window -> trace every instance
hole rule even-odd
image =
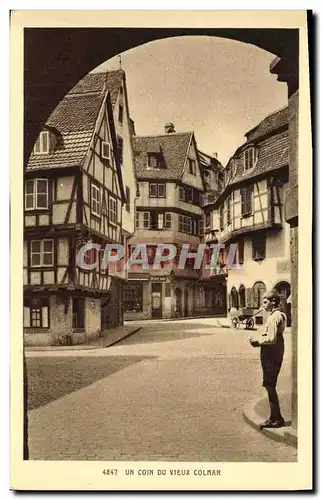
[[[119,110],[118,119],[120,123],[124,123],[123,122],[124,109],[122,105],[120,103],[119,108]]]
[[[109,223],[116,224],[117,222],[117,200],[115,199],[111,196],[109,196]]]
[[[93,214],[99,217],[100,217],[101,199],[101,192],[100,187],[92,183],[91,186],[91,210]]]
[[[145,229],[149,229],[150,227],[150,213],[148,212],[143,212],[143,228]]]
[[[255,151],[254,147],[252,147],[247,149],[246,149],[244,153],[244,170],[247,171],[253,168],[255,164]]]
[[[260,309],[262,305],[264,295],[266,291],[266,287],[264,283],[262,282],[256,282],[253,287],[252,290],[252,307],[258,309]]]
[[[228,225],[231,221],[231,196],[228,196],[227,201],[227,223]]]
[[[143,282],[128,282],[124,284],[123,300],[124,306],[124,311],[143,311]]]
[[[252,246],[253,260],[257,261],[265,259],[266,241],[266,239],[265,235],[254,235],[252,239]]]
[[[219,208],[220,225],[220,230],[222,230],[224,226],[224,207],[222,204]]]
[[[179,197],[180,201],[185,201],[185,188],[182,186],[180,186],[179,189]]]
[[[164,159],[162,153],[148,153],[148,165],[149,167],[158,169],[159,168],[164,168],[165,166]]]
[[[72,328],[75,329],[79,328],[80,329],[84,329],[85,325],[85,302],[83,298],[72,298]]]
[[[252,214],[253,208],[253,191],[252,187],[249,187],[241,189],[241,212],[242,216],[248,216]]]
[[[140,212],[136,211],[136,228],[139,228],[140,226]]]
[[[192,234],[192,229],[193,229],[192,225],[192,221],[191,217],[188,217],[183,215],[179,215],[179,232],[187,233],[188,234]]]
[[[50,151],[50,140],[49,133],[48,131],[44,131],[42,132],[41,132],[34,146],[34,148],[33,152],[36,154],[48,154]]]
[[[158,220],[157,225],[158,229],[163,229],[164,223],[164,215],[163,213],[159,213],[158,216]]]
[[[188,187],[187,190],[187,202],[189,203],[193,203],[193,189],[192,187]]]
[[[127,185],[126,187],[126,208],[127,212],[130,212],[131,203],[130,196],[130,189]]]
[[[43,299],[38,307],[27,308],[27,316],[26,327],[37,328],[49,328],[49,305],[48,300]]]
[[[164,183],[150,183],[149,186],[149,197],[152,198],[165,198],[166,196],[166,184]]]
[[[189,158],[188,161],[188,165],[189,173],[193,175],[196,175],[196,161],[192,159]]]
[[[119,155],[121,166],[123,163],[123,140],[119,135],[118,138],[118,145]]]
[[[110,143],[103,141],[101,144],[101,156],[105,159],[106,159],[110,160],[111,156],[111,152]]]
[[[246,306],[246,294],[244,285],[241,285],[239,288],[239,304],[241,308],[245,308]]]
[[[172,216],[171,218],[171,213],[166,213],[165,216],[165,228],[167,229],[171,229],[171,222]]]
[[[31,263],[31,267],[38,267],[53,266],[54,262],[54,249],[53,240],[32,240],[31,243],[30,249]]]
[[[238,260],[239,264],[243,264],[244,262],[244,239],[242,239],[238,241]]]
[[[26,181],[25,186],[25,210],[42,209],[48,209],[48,179],[34,179]]]
[[[207,228],[210,227],[211,218],[210,213],[206,213],[208,214],[205,214],[205,225]]]

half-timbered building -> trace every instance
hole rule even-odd
[[[210,244],[217,244],[217,235],[214,229],[213,214],[213,204],[222,190],[224,177],[223,173],[224,169],[217,157],[217,153],[211,156],[203,152],[199,151],[199,155],[200,163],[205,182],[205,192],[203,196],[203,220],[204,242],[206,245],[202,271],[202,275],[197,288],[196,309],[196,314],[203,316],[225,316],[227,311],[226,268],[219,263],[216,267],[208,269],[212,256],[212,250]]]
[[[205,187],[201,171],[194,132],[176,133],[172,122],[165,125],[165,133],[157,136],[133,136],[133,144],[138,190],[136,204],[136,231],[129,244],[133,249],[139,244],[146,244],[150,268],[144,270],[140,264],[132,265],[124,291],[124,309],[126,319],[186,317],[195,314],[196,284],[200,276],[200,270],[193,269],[194,263],[193,259],[188,260],[184,269],[178,269],[178,258],[183,244],[189,244],[189,252],[196,251],[202,240],[203,233],[202,222],[202,195]],[[174,244],[177,248],[177,258],[163,263],[159,269],[152,269],[157,244]]]
[[[25,173],[24,240],[24,324],[25,340],[27,344],[77,343],[96,335],[103,329],[123,324],[122,291],[125,273],[123,264],[105,269],[103,263],[103,251],[90,250],[85,255],[85,263],[91,265],[91,271],[77,265],[76,255],[86,243],[95,243],[104,248],[107,243],[124,243],[124,232],[122,226],[122,207],[126,201],[122,167],[122,155],[114,122],[115,106],[124,90],[120,90],[124,82],[124,75],[119,78],[107,74],[89,75],[77,84],[63,99],[49,118],[36,142]],[[125,230],[131,232],[131,225]]]
[[[288,143],[288,109],[285,107],[267,117],[255,127],[245,134],[246,142],[236,150],[235,154],[231,157],[224,171],[224,187],[218,198],[212,205],[212,220],[216,241],[225,246],[222,266],[227,274],[228,307],[239,310],[245,308],[256,313],[261,307],[263,295],[266,290],[276,288],[282,295],[282,306],[288,317],[288,325],[291,321],[290,300],[290,269],[289,250],[290,240],[289,225],[285,223],[283,207],[288,181],[289,150]],[[231,242],[235,243],[237,248],[232,268],[227,269],[227,256]],[[263,321],[261,312],[256,318],[258,323]]]

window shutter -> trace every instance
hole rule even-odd
[[[246,191],[246,200],[245,205],[246,203],[246,209],[247,213],[251,213],[252,211],[252,188],[248,188]]]
[[[159,213],[158,216],[158,220],[157,225],[158,223],[158,229],[163,229],[164,225],[164,215],[163,213]]]

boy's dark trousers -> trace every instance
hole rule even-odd
[[[269,419],[274,422],[283,421],[283,418],[281,414],[278,396],[276,390],[277,379],[281,368],[284,354],[284,341],[283,336],[278,336],[277,340],[275,344],[261,345],[261,362],[263,373],[263,385],[267,391],[271,414]]]

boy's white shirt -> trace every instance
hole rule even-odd
[[[252,341],[256,341],[260,345],[267,345],[276,343],[277,335],[283,334],[286,324],[286,318],[285,314],[278,309],[273,309],[269,314],[266,322],[263,328],[259,330],[259,332],[249,340]]]

